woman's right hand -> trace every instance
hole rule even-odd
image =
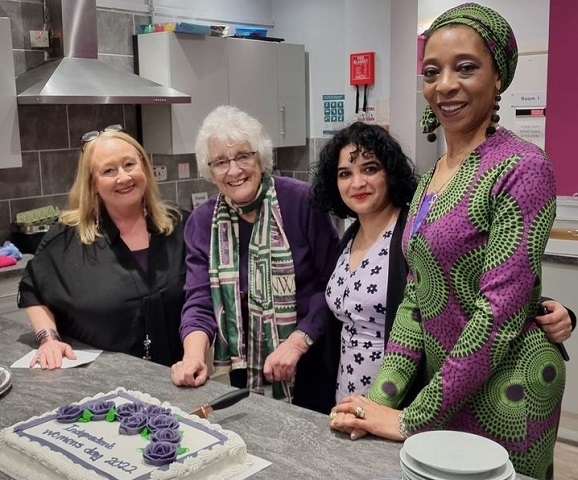
[[[38,349],[35,357],[31,360],[30,365],[31,369],[34,365],[39,364],[42,369],[47,369],[52,370],[61,368],[62,364],[62,359],[65,357],[72,360],[76,359],[76,356],[70,345],[57,339],[52,339],[44,342]]]
[[[200,358],[195,356],[185,356],[182,360],[171,366],[171,379],[174,385],[181,386],[185,386],[198,387],[203,385],[208,379],[208,369],[204,358]]]

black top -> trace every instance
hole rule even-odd
[[[148,218],[147,227],[151,236],[148,252],[148,268],[142,269],[137,259],[121,238],[117,227],[105,212],[102,221],[102,235],[91,245],[83,245],[74,228],[58,223],[51,227],[40,244],[35,256],[28,264],[19,286],[18,306],[22,308],[40,305],[48,307],[54,315],[59,333],[100,349],[116,351],[140,357],[145,355],[144,341],[147,334],[151,342],[149,349],[151,360],[169,366],[182,359],[183,349],[179,334],[181,310],[184,302],[185,252],[183,237],[184,216],[171,235],[166,236],[158,233]]]

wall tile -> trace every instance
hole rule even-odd
[[[51,205],[59,207],[61,209],[65,209],[67,202],[67,195],[54,195],[50,196],[41,196],[29,198],[11,200],[10,203],[12,217],[11,221],[15,219],[17,213],[37,208]]]
[[[153,154],[152,159],[153,165],[163,165],[167,167],[167,181],[179,180],[178,173],[178,164],[183,163],[189,163],[189,170],[191,179],[197,178],[197,168],[194,154],[171,155]]]
[[[182,208],[189,210],[192,210],[191,193],[207,192],[209,197],[218,192],[215,185],[202,179],[195,179],[193,180],[177,182],[177,191],[178,205]]]
[[[2,169],[2,173],[0,176],[0,200],[37,196],[41,194],[39,156],[37,152],[24,152],[22,155],[22,168],[12,168]]]
[[[66,107],[62,105],[20,105],[18,108],[20,132],[22,151],[69,148],[67,119],[66,112]]]
[[[8,201],[0,201],[0,246],[7,240],[10,235],[10,205]]]
[[[122,105],[109,105],[104,104],[100,105],[68,105],[68,114],[71,148],[76,148],[80,146],[80,138],[85,133],[94,130],[99,130],[111,125],[125,123],[124,110]],[[136,132],[126,132],[134,136]]]
[[[277,167],[283,170],[305,170],[308,168],[309,160],[309,145],[303,146],[278,148],[276,151],[277,155]]]
[[[128,73],[134,73],[134,66],[133,59],[132,55],[122,55],[100,54],[99,52],[98,58],[105,63],[124,71]]]
[[[29,30],[39,30],[43,29],[43,7],[42,2],[20,2],[0,0],[0,16],[11,18],[11,32],[13,49],[30,49],[30,43]]]
[[[307,182],[310,182],[310,177],[308,172],[303,172],[297,171],[295,172],[294,173],[294,178],[300,180]]]
[[[38,50],[21,50],[17,51],[13,51],[15,74],[17,76],[43,63],[46,57],[44,51]]]
[[[97,29],[98,35],[99,53],[110,54],[132,55],[133,52],[131,36],[133,31],[133,15],[130,13],[122,13],[115,11],[97,10]]]
[[[162,197],[165,201],[170,202],[177,205],[177,191],[176,182],[161,182],[163,183],[158,183],[159,189]]]
[[[40,154],[42,189],[43,195],[63,194],[67,194],[71,187],[75,177],[78,163],[79,151],[76,149],[72,150],[66,150],[42,152]]]

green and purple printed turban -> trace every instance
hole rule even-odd
[[[489,50],[494,60],[501,82],[500,94],[506,90],[513,80],[517,64],[518,56],[517,42],[511,27],[507,21],[498,13],[488,7],[473,3],[466,3],[447,10],[435,19],[425,34],[429,38],[434,31],[451,24],[465,25],[475,30],[482,38]],[[422,116],[420,124],[423,133],[431,133],[440,125],[431,108],[427,106]]]

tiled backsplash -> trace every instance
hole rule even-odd
[[[65,206],[67,194],[75,175],[80,136],[85,132],[117,123],[123,124],[129,134],[137,135],[138,107],[131,105],[20,105],[19,118],[23,156],[23,168],[0,169],[0,244],[10,236],[10,224],[18,212],[46,205]],[[132,72],[133,68],[132,47],[132,36],[140,24],[150,23],[150,18],[139,13],[124,12],[98,9],[97,22],[100,59]],[[45,61],[44,50],[31,49],[28,31],[43,28],[43,0],[0,0],[0,16],[10,17],[16,76]],[[194,154],[186,155],[152,155],[153,164],[167,166],[167,180],[160,183],[162,196],[186,209],[191,209],[191,193],[204,192],[214,193],[216,189],[212,184],[198,178]],[[281,174],[309,181],[308,167],[310,158],[315,158],[325,139],[311,139],[306,146],[280,149],[276,152],[276,167]],[[189,163],[191,179],[179,179],[177,166],[181,163]]]

